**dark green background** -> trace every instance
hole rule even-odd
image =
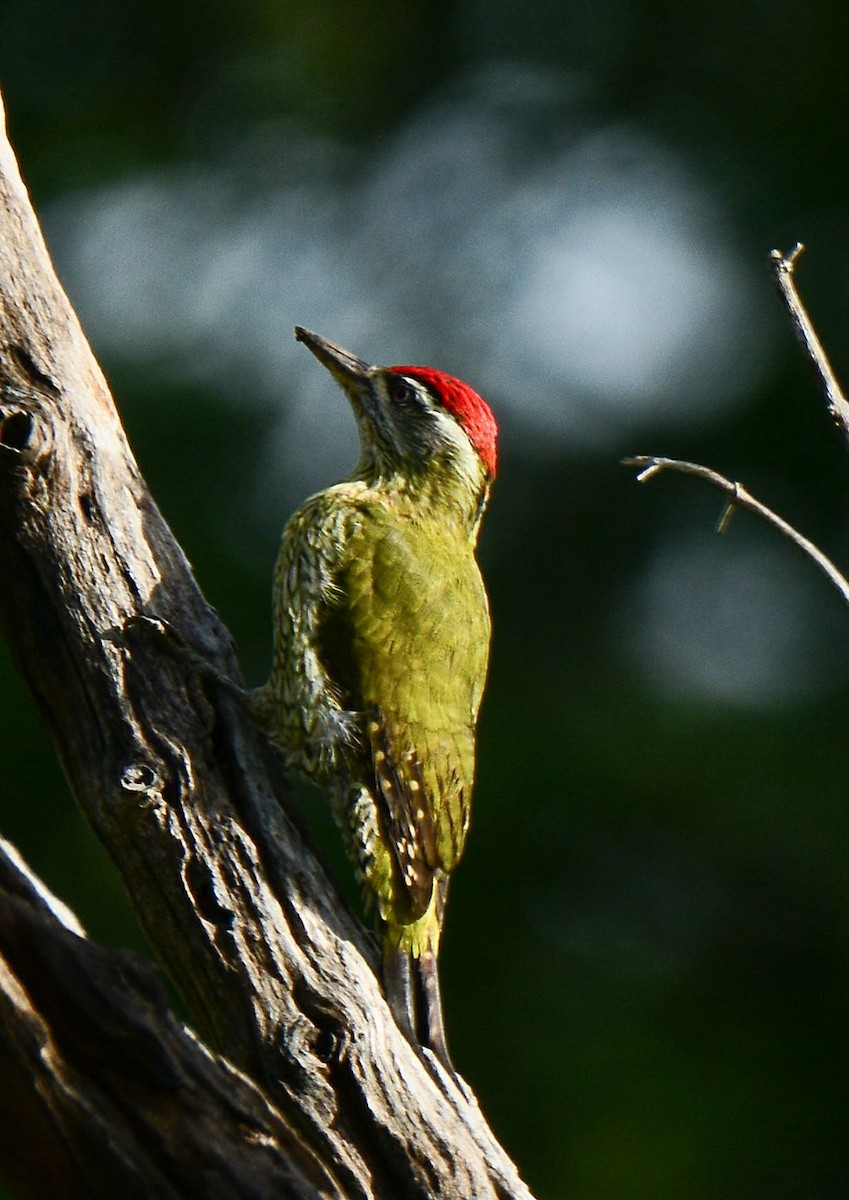
[[[625,3],[414,2],[121,0],[8,0],[0,10],[0,74],[13,141],[61,271],[110,380],[142,468],[209,596],[235,632],[247,680],[261,683],[269,656],[269,582],[279,527],[305,490],[333,481],[337,462],[310,456],[325,434],[288,446],[286,417],[303,389],[343,406],[305,352],[287,348],[299,320],[379,361],[428,359],[478,383],[503,421],[501,471],[481,545],[497,631],[481,730],[479,783],[468,855],[456,878],[444,954],[447,1021],[456,1060],[532,1188],[544,1197],[584,1200],[821,1200],[849,1195],[847,1048],[849,921],[845,722],[846,614],[813,569],[743,514],[722,540],[711,533],[720,502],[693,482],[667,478],[640,490],[618,462],[625,453],[658,452],[707,462],[748,484],[845,563],[849,465],[761,266],[771,246],[807,241],[799,280],[838,368],[849,374],[844,332],[849,322],[849,11],[843,3]],[[546,220],[535,184],[576,146],[603,145],[613,130],[626,179],[630,155],[641,178],[693,218],[688,245],[734,265],[685,344],[667,347],[688,368],[657,382],[666,406],[650,410],[651,376],[631,402],[588,383],[579,397],[528,343],[534,333],[508,299],[526,260],[546,262]],[[251,271],[229,280],[224,257],[218,315],[208,328],[185,330],[177,293],[150,285],[148,328],[143,289],[121,330],[103,320],[97,292],[125,286],[120,225],[104,258],[78,233],[99,201],[141,181],[191,180],[190,207],[223,172],[230,190],[178,233],[205,261],[222,253],[268,196],[286,194],[278,225],[296,220],[299,246],[256,259],[281,312],[252,344]],[[80,820],[20,685],[3,657],[0,702],[3,766],[0,827],[99,938],[118,945],[139,941],[113,869]],[[422,151],[438,122],[461,132],[448,182]],[[551,243],[569,248],[570,206],[584,201],[565,169],[562,202],[551,209]],[[278,377],[253,390],[252,361],[272,362],[275,338],[287,346]],[[297,208],[302,180],[336,214],[328,225]],[[169,220],[131,231],[158,261]],[[286,269],[313,241],[322,284]],[[619,361],[615,292],[608,329],[585,332]],[[335,832],[313,796],[304,800],[318,834],[336,854]],[[339,462],[355,461],[353,423],[332,431]],[[651,214],[661,268],[667,236],[663,205]],[[552,404],[567,424],[540,425],[534,412]],[[336,280],[333,247],[357,250]],[[651,258],[639,260],[648,294],[658,289]],[[567,416],[580,409],[588,436],[569,435]],[[361,231],[386,224],[393,239],[364,242]],[[477,184],[480,154],[498,187]]]

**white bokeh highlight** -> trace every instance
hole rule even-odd
[[[677,432],[718,419],[743,398],[769,366],[771,350],[754,309],[765,291],[756,264],[742,261],[721,201],[675,150],[640,128],[602,125],[583,114],[577,90],[566,78],[495,63],[417,113],[366,154],[338,146],[285,122],[260,130],[223,159],[167,168],[67,196],[48,213],[47,228],[63,277],[99,354],[144,367],[153,380],[201,382],[235,405],[259,404],[280,414],[257,474],[257,521],[275,519],[310,492],[350,472],[358,454],[353,418],[324,374],[292,337],[294,323],[313,328],[372,361],[432,363],[466,378],[492,401],[504,431],[530,458],[588,451],[614,453],[642,427],[666,420]],[[670,540],[643,582],[645,632],[633,652],[658,687],[712,696],[777,699],[783,685],[773,661],[794,653],[793,617],[774,618],[752,593],[777,587],[782,568],[769,551],[727,559],[720,587],[701,557]],[[748,618],[746,595],[762,616]]]
[[[594,128],[568,110],[549,77],[507,69],[483,71],[467,90],[424,109],[362,161],[286,125],[224,162],[151,171],[144,177],[66,197],[49,213],[48,226],[60,266],[99,350],[170,376],[201,379],[238,403],[280,404],[288,425],[275,451],[290,478],[306,460],[321,478],[349,468],[351,423],[290,333],[295,322],[313,327],[374,361],[432,362],[465,376],[496,402],[500,415],[551,445],[600,446],[627,427],[673,412],[678,425],[716,418],[745,392],[765,365],[767,349],[747,320],[751,288],[727,234],[723,214],[703,185],[671,151],[637,128]],[[562,116],[542,153],[528,151],[527,122],[551,108]]]
[[[828,603],[827,582],[773,531],[743,528],[720,538],[698,525],[695,517],[693,529],[674,532],[662,542],[637,583],[619,632],[627,654],[654,690],[689,700],[705,701],[741,708],[781,707],[837,685],[842,669],[827,648],[834,630],[821,619]],[[748,518],[741,512],[733,520],[742,527]],[[840,605],[835,593],[834,612]]]

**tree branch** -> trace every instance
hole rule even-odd
[[[408,1043],[395,1026],[377,980],[373,945],[344,905],[290,814],[276,754],[225,689],[211,687],[200,672],[127,629],[134,617],[162,619],[218,673],[239,679],[228,635],[200,593],[183,556],[144,485],[103,378],[54,273],[5,134],[0,143],[0,577],[0,622],[53,740],[77,800],[119,867],[144,930],[212,1048],[261,1087],[268,1105],[297,1136],[302,1158],[324,1164],[308,1195],[359,1197],[526,1197],[530,1195],[487,1126],[471,1093],[461,1092],[426,1054]],[[86,1158],[84,1139],[57,1119],[57,1136],[70,1157]],[[147,1013],[164,1044],[174,1033],[158,1004]],[[124,1185],[117,1176],[97,1194],[115,1196]],[[76,1003],[73,977],[64,975],[67,1001]],[[94,1101],[105,1124],[113,1115]]]
[[[82,1196],[146,1195],[203,1200],[268,1197],[343,1197],[343,1193],[301,1139],[250,1080],[221,1058],[214,1058],[169,1013],[164,991],[150,963],[137,954],[104,949],[91,943],[57,899],[29,873],[12,848],[0,838],[0,1138],[0,1154],[17,1197],[61,1199]]]

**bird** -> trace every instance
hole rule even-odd
[[[320,786],[329,801],[381,937],[384,990],[398,1024],[410,1042],[427,1047],[455,1078],[447,1043],[439,982],[438,958],[450,877],[462,856],[469,826],[476,753],[476,724],[487,675],[491,630],[489,602],[476,557],[478,536],[497,466],[497,425],[490,407],[472,387],[434,367],[373,366],[318,334],[297,325],[295,334],[341,386],[353,410],[362,449],[358,466],[348,478],[310,497],[286,523],[273,576],[273,662],[267,684],[252,691],[253,713],[282,752],[285,765]]]

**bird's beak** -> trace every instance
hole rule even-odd
[[[348,351],[317,334],[299,326],[295,326],[296,340],[305,344],[322,364],[329,370],[349,395],[353,387],[358,389],[370,382],[371,366]]]

